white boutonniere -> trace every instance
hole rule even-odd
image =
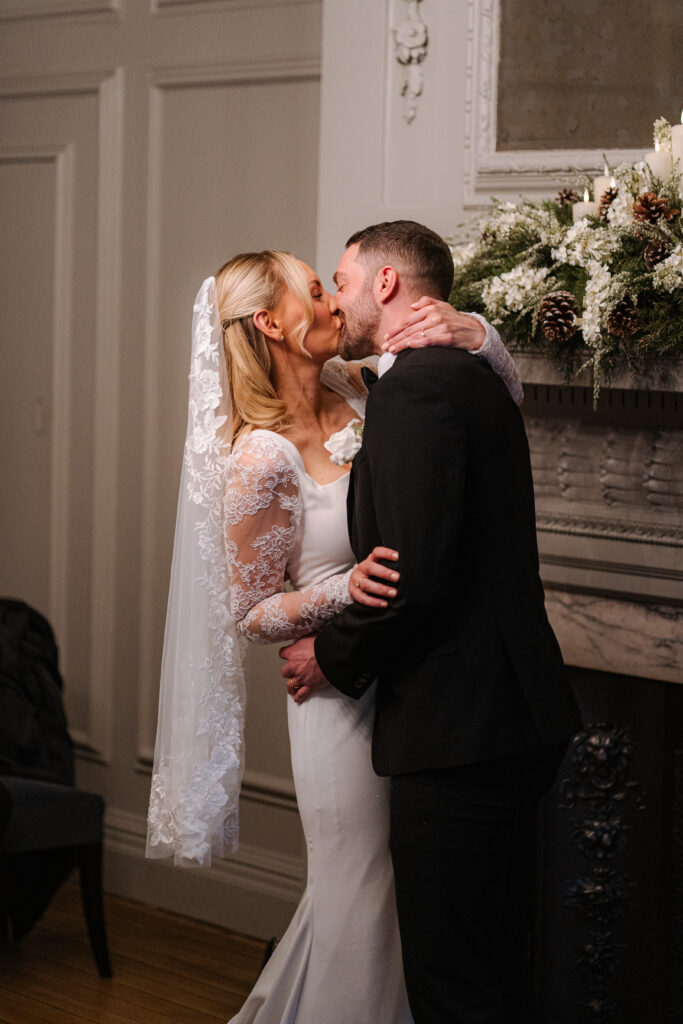
[[[330,461],[337,465],[344,465],[352,461],[362,445],[363,424],[360,419],[353,419],[343,429],[331,435],[329,439],[324,443],[324,447],[330,452]]]

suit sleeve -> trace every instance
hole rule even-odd
[[[400,658],[407,639],[414,649],[415,636],[433,634],[456,571],[456,555],[463,512],[468,453],[465,429],[455,410],[449,390],[437,374],[413,374],[395,369],[374,387],[369,399],[364,441],[368,460],[372,494],[362,496],[363,508],[356,511],[361,516],[369,501],[373,507],[381,544],[398,550],[400,578],[397,597],[383,610],[352,603],[320,633],[315,642],[316,658],[327,679],[343,692],[359,698],[379,672]]]

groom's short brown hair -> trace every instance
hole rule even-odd
[[[355,233],[347,240],[346,247],[359,244],[359,259],[367,265],[368,272],[375,273],[383,263],[396,264],[398,270],[408,274],[413,279],[415,291],[445,300],[449,298],[454,276],[453,258],[447,245],[437,233],[417,222],[406,220],[398,220],[370,226]]]

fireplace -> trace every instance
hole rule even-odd
[[[591,386],[563,387],[556,373],[542,358],[523,356],[517,359],[525,382],[524,413],[532,451],[541,565],[550,617],[561,644],[584,719],[585,730],[575,738],[542,814],[539,837],[542,867],[538,885],[534,961],[544,1024],[666,1024],[683,1021],[683,454],[682,377],[674,375],[651,391],[638,390],[624,378],[602,395],[597,413],[593,411]]]
[[[571,675],[587,728],[574,740],[556,784],[545,805],[541,826],[543,872],[539,881],[535,960],[544,1021],[550,1024],[577,1024],[581,1020],[620,1024],[652,1024],[683,1021],[683,687],[646,679],[572,668]]]

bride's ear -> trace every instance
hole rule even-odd
[[[267,337],[277,341],[282,341],[285,337],[282,329],[273,318],[271,312],[265,309],[261,309],[256,311],[253,315],[253,321],[256,327]]]

